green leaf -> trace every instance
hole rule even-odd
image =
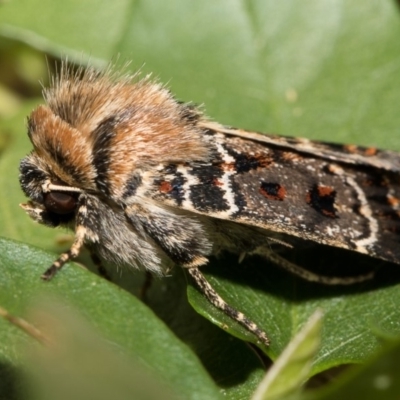
[[[400,390],[400,370],[399,366],[400,346],[399,337],[395,341],[392,337],[390,341],[386,342],[381,351],[367,361],[364,365],[350,368],[335,382],[329,387],[313,391],[306,391],[301,398],[309,400],[332,400],[340,398],[361,398],[367,400],[374,400],[380,398],[387,400],[394,400],[399,398]]]
[[[0,267],[2,272],[0,282],[0,305],[11,314],[17,316],[24,316],[28,308],[37,303],[39,298],[43,298],[52,303],[54,298],[63,299],[66,309],[77,308],[90,321],[96,331],[107,339],[112,344],[116,351],[141,362],[151,369],[164,382],[179,392],[186,398],[197,398],[203,396],[207,398],[219,398],[219,391],[196,357],[185,344],[178,340],[170,330],[141,302],[129,293],[85,270],[76,266],[68,266],[55,278],[50,282],[41,281],[40,276],[44,266],[52,263],[52,257],[41,251],[2,239],[0,243]],[[20,341],[29,342],[29,338],[7,322],[0,320],[0,354],[2,360],[8,360],[15,365],[23,352]]]
[[[289,344],[270,369],[252,398],[252,400],[269,400],[288,399],[291,395],[295,395],[299,390],[308,377],[312,362],[320,343],[322,313],[317,310],[310,318],[302,329]]]
[[[52,256],[27,246],[2,239],[0,243],[0,266],[2,273],[0,280],[0,305],[13,315],[24,316],[29,308],[44,296],[62,299],[67,308],[78,308],[97,330],[122,353],[144,363],[158,373],[164,381],[171,385],[187,398],[202,396],[218,397],[215,386],[201,364],[203,364],[218,386],[227,397],[233,399],[249,397],[262,378],[264,369],[254,353],[241,342],[232,339],[200,317],[188,306],[185,297],[186,282],[178,276],[155,282],[148,292],[149,303],[181,339],[179,341],[159,318],[131,294],[75,265],[68,265],[50,282],[44,282],[39,279],[42,272],[54,260]],[[22,350],[20,344],[21,338],[27,342],[27,337],[0,320],[0,360],[8,365],[17,365]],[[132,291],[131,275],[125,272],[120,278],[120,284]],[[136,287],[140,282],[140,277],[136,276]],[[197,353],[202,362],[194,355],[192,351]],[[182,340],[190,345],[191,351]]]
[[[33,319],[39,321],[42,333],[47,334],[47,345],[29,349],[26,364],[29,379],[26,392],[28,398],[43,399],[83,399],[87,398],[108,400],[110,399],[121,400],[134,397],[139,400],[156,400],[162,398],[168,400],[182,398],[168,386],[140,359],[133,360],[116,351],[115,346],[108,343],[92,328],[83,319],[78,317],[75,313],[60,304],[54,303],[54,298],[46,298],[33,309]]]

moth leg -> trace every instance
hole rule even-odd
[[[262,330],[252,321],[244,314],[227,304],[212,287],[198,268],[187,268],[188,273],[192,276],[202,292],[210,302],[212,304],[216,307],[224,312],[228,316],[239,323],[243,326],[250,332],[254,334],[264,345],[269,346],[269,340],[265,332]]]
[[[330,285],[351,285],[369,280],[373,278],[375,272],[370,272],[366,274],[360,275],[353,277],[333,277],[322,275],[316,274],[293,263],[280,256],[280,255],[273,251],[265,248],[260,248],[251,253],[253,254],[258,254],[266,258],[273,263],[288,271],[293,274],[298,276],[303,279],[312,282],[316,282],[321,284]]]
[[[97,269],[99,275],[103,278],[111,282],[112,280],[106,269],[102,263],[101,259],[95,253],[91,251],[90,254],[92,262],[93,262]]]
[[[148,291],[152,285],[153,281],[153,275],[148,271],[146,271],[144,281],[140,288],[139,294],[139,298],[143,301],[146,301]]]
[[[70,260],[76,258],[79,254],[86,241],[94,242],[98,241],[98,236],[96,232],[98,231],[96,215],[90,212],[93,208],[89,199],[85,198],[80,198],[80,205],[76,213],[75,220],[75,237],[70,249],[66,252],[61,254],[57,260],[49,267],[41,277],[42,279],[47,281],[53,278],[56,273]]]
[[[83,246],[86,235],[86,228],[83,226],[78,226],[75,232],[75,236],[74,241],[70,248],[67,252],[61,254],[56,261],[55,260],[52,264],[45,272],[41,277],[42,279],[47,281],[53,278],[56,273],[70,260],[78,256]]]

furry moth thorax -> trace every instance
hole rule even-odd
[[[91,69],[79,70],[74,73],[64,66],[61,72],[54,80],[52,86],[43,92],[47,105],[42,105],[33,111],[28,119],[28,134],[35,150],[20,163],[20,181],[22,189],[31,201],[23,206],[29,215],[38,222],[51,226],[66,225],[84,233],[82,242],[108,261],[141,267],[160,274],[163,269],[163,260],[170,259],[183,265],[194,266],[204,264],[213,249],[202,222],[181,212],[176,213],[167,206],[151,198],[155,178],[166,165],[195,164],[209,163],[213,153],[199,124],[203,117],[194,106],[177,102],[166,88],[145,78],[139,81],[136,77],[123,77],[118,79],[110,73],[99,73]]]

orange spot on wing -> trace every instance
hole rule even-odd
[[[159,191],[163,193],[167,193],[171,192],[172,188],[172,187],[171,183],[166,181],[162,181],[159,186]]]
[[[286,196],[287,192],[285,188],[279,184],[277,183],[272,183],[262,182],[259,189],[259,193],[261,194],[266,198],[270,200],[274,200],[283,201]]]
[[[322,197],[327,196],[332,196],[334,192],[334,189],[332,187],[324,186],[319,186],[317,187],[318,193],[318,195]]]
[[[368,156],[373,156],[377,154],[377,149],[373,147],[370,147],[365,149],[365,155]]]
[[[391,195],[387,195],[387,200],[390,205],[394,207],[400,206],[399,205],[400,203],[400,199],[395,197]]]
[[[223,182],[220,181],[216,178],[214,178],[212,182],[213,185],[216,186],[223,186]]]
[[[352,144],[347,144],[349,145],[344,145],[343,148],[346,152],[351,153],[357,153],[358,148],[357,146]]]

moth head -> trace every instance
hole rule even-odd
[[[66,225],[74,220],[76,212],[79,206],[79,199],[81,192],[80,188],[71,187],[57,177],[51,174],[40,158],[34,151],[20,162],[20,185],[26,196],[30,198],[30,202],[20,205],[31,218],[40,223],[51,226]]]

